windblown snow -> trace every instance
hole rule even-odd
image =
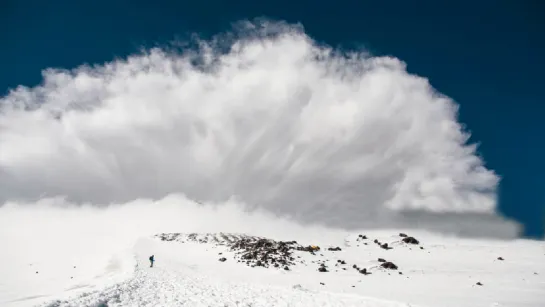
[[[43,83],[33,88],[20,86],[0,99],[0,256],[0,305],[4,306],[153,306],[542,306],[544,290],[543,244],[516,239],[520,226],[496,213],[496,191],[500,177],[488,168],[457,117],[458,104],[433,89],[425,78],[407,73],[405,63],[396,58],[373,56],[362,50],[343,52],[314,42],[300,26],[274,22],[240,23],[238,28],[207,41],[189,42],[184,50],[154,49],[107,63],[81,66],[72,70],[48,69],[43,72]],[[304,260],[291,266],[247,267],[230,248],[230,243],[162,241],[152,236],[163,233],[197,234],[215,237],[220,233],[341,247],[341,251],[320,250],[323,255],[295,249],[292,254]],[[399,240],[399,228],[418,235],[424,249],[409,246]],[[392,246],[388,250],[373,242],[359,244],[357,233],[364,233]],[[400,266],[396,273],[378,267],[378,257]],[[360,269],[334,266],[339,257]],[[318,260],[337,271],[319,272]],[[146,259],[155,253],[157,265],[150,269]],[[361,268],[368,268],[371,274],[361,274]],[[220,251],[227,260],[218,261]]]

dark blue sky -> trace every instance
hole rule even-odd
[[[525,223],[527,236],[543,236],[545,219],[545,123],[542,119],[545,115],[545,3],[539,0],[423,1],[284,1],[178,1],[172,0],[136,1],[121,0],[67,1],[50,1],[0,0],[0,93],[5,94],[8,90],[20,84],[32,86],[41,82],[41,70],[48,67],[72,68],[85,63],[101,63],[136,52],[142,46],[161,45],[194,31],[206,37],[229,29],[231,23],[241,19],[263,17],[301,23],[313,38],[330,45],[347,47],[364,46],[376,54],[393,55],[405,61],[410,72],[427,77],[438,90],[454,99],[461,105],[460,119],[472,133],[472,141],[481,142],[480,152],[489,166],[502,176],[499,194],[501,213]]]

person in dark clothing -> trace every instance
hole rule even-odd
[[[154,255],[153,255],[149,257],[150,263],[150,267],[153,267],[154,259]]]

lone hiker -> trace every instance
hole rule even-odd
[[[149,257],[150,263],[151,263],[150,267],[153,267],[154,259],[154,255],[153,255]]]

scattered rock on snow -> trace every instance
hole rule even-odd
[[[341,251],[341,248],[339,247],[332,247],[334,248],[331,247],[327,249],[330,251]]]
[[[501,257],[496,258],[501,261],[503,261],[505,259]]]
[[[386,260],[382,258],[378,258],[378,261],[381,262],[386,262]]]
[[[386,250],[393,249],[393,248],[388,246],[388,243],[385,243],[380,246],[381,248]]]
[[[406,237],[402,239],[403,242],[409,244],[419,244],[419,241],[413,237]]]
[[[225,257],[223,257],[219,259],[219,261],[224,262],[227,260]]]
[[[398,269],[397,265],[393,264],[395,263],[389,262],[385,262],[381,264],[381,267],[388,269],[396,270]]]
[[[364,268],[358,271],[361,272],[359,273],[366,275],[371,274],[366,270],[368,269]]]
[[[402,237],[408,237],[407,234],[403,233],[399,233],[399,236]]]
[[[322,266],[318,268],[318,271],[321,272],[328,272],[327,268],[323,266]]]
[[[238,256],[247,261],[248,265],[253,264],[257,266],[269,267],[269,265],[274,265],[276,262],[284,267],[294,265],[294,259],[292,256],[293,250],[299,248],[294,241],[285,242],[283,241],[276,241],[268,239],[256,239],[244,238],[232,244],[231,249],[238,251],[237,257]]]

